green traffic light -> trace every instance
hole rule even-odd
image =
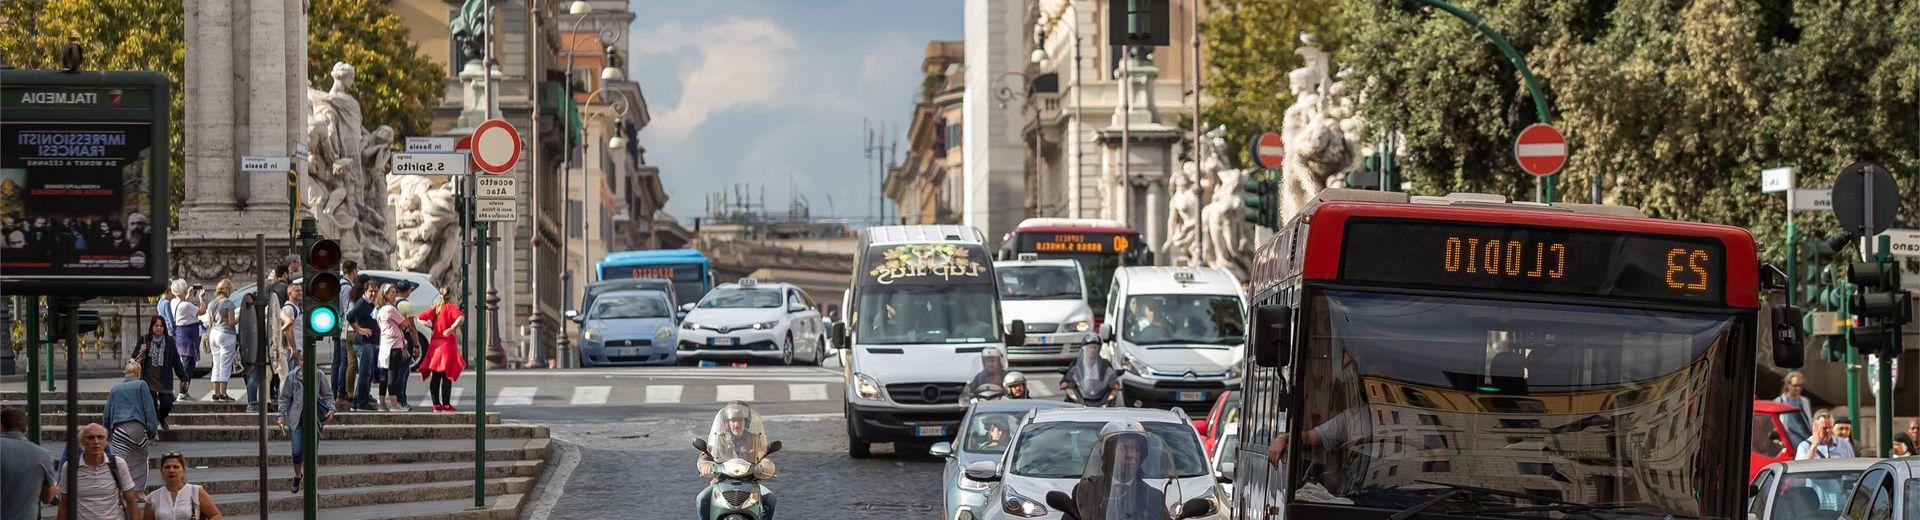
[[[324,335],[333,333],[338,326],[338,315],[330,306],[318,306],[308,311],[308,329],[311,333]]]

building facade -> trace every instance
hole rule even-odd
[[[933,41],[928,44],[922,66],[924,79],[919,88],[907,136],[907,151],[903,162],[890,169],[883,185],[884,192],[898,207],[901,222],[908,224],[956,224],[960,222],[961,185],[964,175],[963,131],[964,115],[962,100],[964,90],[964,43],[956,41]]]

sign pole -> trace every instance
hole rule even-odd
[[[485,486],[486,452],[486,409],[485,376],[489,341],[482,340],[473,351],[475,372],[475,395],[474,502],[474,508],[485,508],[486,490]],[[491,241],[488,222],[475,222],[477,236],[476,252],[479,275],[475,281],[475,296],[484,299],[487,293],[488,269],[488,247]],[[476,309],[474,322],[485,323],[489,302],[482,300]]]
[[[50,298],[55,307],[53,311],[63,324],[67,363],[66,372],[67,385],[65,417],[66,435],[64,445],[65,456],[68,466],[65,472],[65,490],[77,490],[78,465],[82,463],[79,447],[78,383],[79,317],[79,306],[83,298],[71,296],[59,296]],[[61,506],[65,512],[63,518],[78,518],[76,509],[77,500],[61,500]]]
[[[39,354],[41,349],[40,332],[41,314],[40,310],[41,296],[32,295],[24,298],[27,314],[25,327],[26,331],[28,372],[27,376],[29,421],[29,439],[37,445],[41,440],[41,392],[37,380],[42,372],[50,372],[50,364],[43,370],[39,362]],[[51,391],[51,380],[49,375],[48,384]]]

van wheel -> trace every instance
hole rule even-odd
[[[846,407],[845,413],[847,429],[848,445],[848,452],[851,458],[858,459],[864,459],[871,458],[871,444],[861,439],[854,428],[854,421],[858,420],[849,403]]]

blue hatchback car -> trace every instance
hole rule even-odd
[[[674,307],[667,292],[655,290],[628,290],[605,293],[595,298],[587,313],[572,318],[581,325],[579,348],[581,366],[638,365],[674,365],[677,361],[677,331]]]

